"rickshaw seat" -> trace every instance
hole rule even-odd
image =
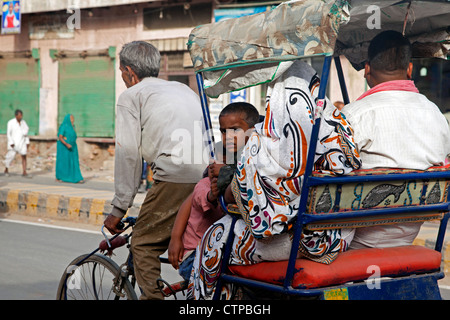
[[[314,171],[311,178],[329,178],[326,183],[314,185],[310,188],[307,207],[304,216],[309,217],[331,213],[335,216],[317,221],[308,221],[303,224],[303,228],[310,230],[319,230],[337,228],[356,228],[389,224],[436,220],[443,219],[442,208],[432,207],[441,204],[446,204],[447,194],[450,187],[450,179],[436,175],[419,178],[410,175],[421,171],[398,169],[375,169],[371,170],[356,170],[347,176],[358,178],[348,182]],[[389,277],[393,278],[437,273],[441,270],[441,251],[414,245],[407,245],[397,247],[356,249],[343,252],[330,264],[319,263],[305,258],[296,260],[291,285],[292,289],[318,289],[342,285],[349,282],[361,282],[370,278],[374,271],[369,266],[377,266],[380,273],[376,277]],[[240,278],[276,285],[284,285],[289,260],[284,261],[266,262],[246,266],[236,265],[227,265],[231,274]],[[450,170],[450,165],[428,168],[427,173],[437,173]],[[239,208],[229,204],[227,212],[239,214]],[[364,180],[366,176],[374,176],[379,175],[379,179],[375,181]],[[404,211],[384,214],[385,210],[400,210]],[[410,208],[424,208],[419,211],[410,212]],[[396,178],[391,181],[385,176],[391,174]],[[345,213],[351,213],[345,218],[338,217]],[[369,215],[360,215],[370,211]]]
[[[295,271],[291,287],[302,289],[320,288],[339,285],[349,282],[362,281],[369,278],[374,272],[369,266],[375,266],[379,267],[381,277],[388,277],[405,276],[415,274],[421,274],[439,271],[441,262],[441,253],[432,249],[414,245],[400,247],[382,248],[374,248],[349,250],[340,254],[333,263],[327,265],[306,259],[297,259],[295,266]],[[288,261],[279,261],[275,262],[264,262],[248,266],[228,265],[232,274],[248,279],[279,285],[283,284]]]

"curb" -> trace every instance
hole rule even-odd
[[[83,197],[79,197],[50,194],[32,191],[0,189],[0,213],[4,213],[12,211],[21,214],[29,216],[42,217],[50,218],[75,222],[87,223],[95,225],[101,225],[106,217],[112,210],[111,200],[99,199]],[[133,206],[128,210],[127,215],[132,216],[137,216],[139,212],[139,207]]]
[[[442,252],[441,268],[447,276],[450,276],[450,241],[445,241],[443,245]],[[434,249],[436,241],[435,239],[426,239],[424,245],[425,247],[429,248]]]

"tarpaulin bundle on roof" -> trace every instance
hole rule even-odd
[[[188,46],[195,70],[203,74],[206,94],[211,97],[216,97],[220,94],[271,81],[281,74],[280,62],[306,57],[333,55],[345,55],[356,69],[361,69],[366,59],[367,45],[375,35],[384,30],[394,30],[405,33],[414,45],[414,55],[418,57],[446,57],[450,46],[450,4],[446,1],[390,1],[356,0],[352,1],[338,0],[300,0],[285,2],[269,11],[249,16],[226,20],[193,28],[189,39]]]

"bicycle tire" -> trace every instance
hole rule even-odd
[[[84,254],[76,258],[71,262],[62,276],[59,285],[56,300],[103,300],[118,299],[137,300],[136,292],[128,279],[121,277],[122,284],[120,291],[121,295],[116,294],[113,289],[114,285],[114,280],[121,272],[119,266],[111,259],[103,255],[94,254],[87,258],[88,254]],[[76,265],[81,261],[79,266]]]

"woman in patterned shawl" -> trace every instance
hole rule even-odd
[[[285,63],[292,64],[289,68],[270,83],[267,94],[265,119],[263,123],[257,124],[244,149],[231,185],[234,197],[241,213],[242,219],[238,219],[234,227],[234,239],[230,260],[231,264],[247,265],[265,261],[288,260],[292,241],[291,223],[297,215],[310,138],[316,114],[323,114],[317,144],[315,160],[315,170],[327,171],[336,174],[345,174],[359,168],[361,164],[352,137],[353,131],[341,113],[327,100],[323,101],[323,110],[319,110],[317,98],[319,83],[319,79],[315,71],[306,63],[299,61]],[[188,292],[188,298],[208,299],[213,296],[216,281],[220,273],[221,257],[231,226],[232,218],[227,215],[211,226],[205,234],[197,249]],[[303,232],[298,257],[305,257],[321,263],[331,263],[336,257],[338,253],[346,250],[352,240],[354,231],[341,229],[323,231]],[[229,298],[229,291],[226,287],[221,294]]]

